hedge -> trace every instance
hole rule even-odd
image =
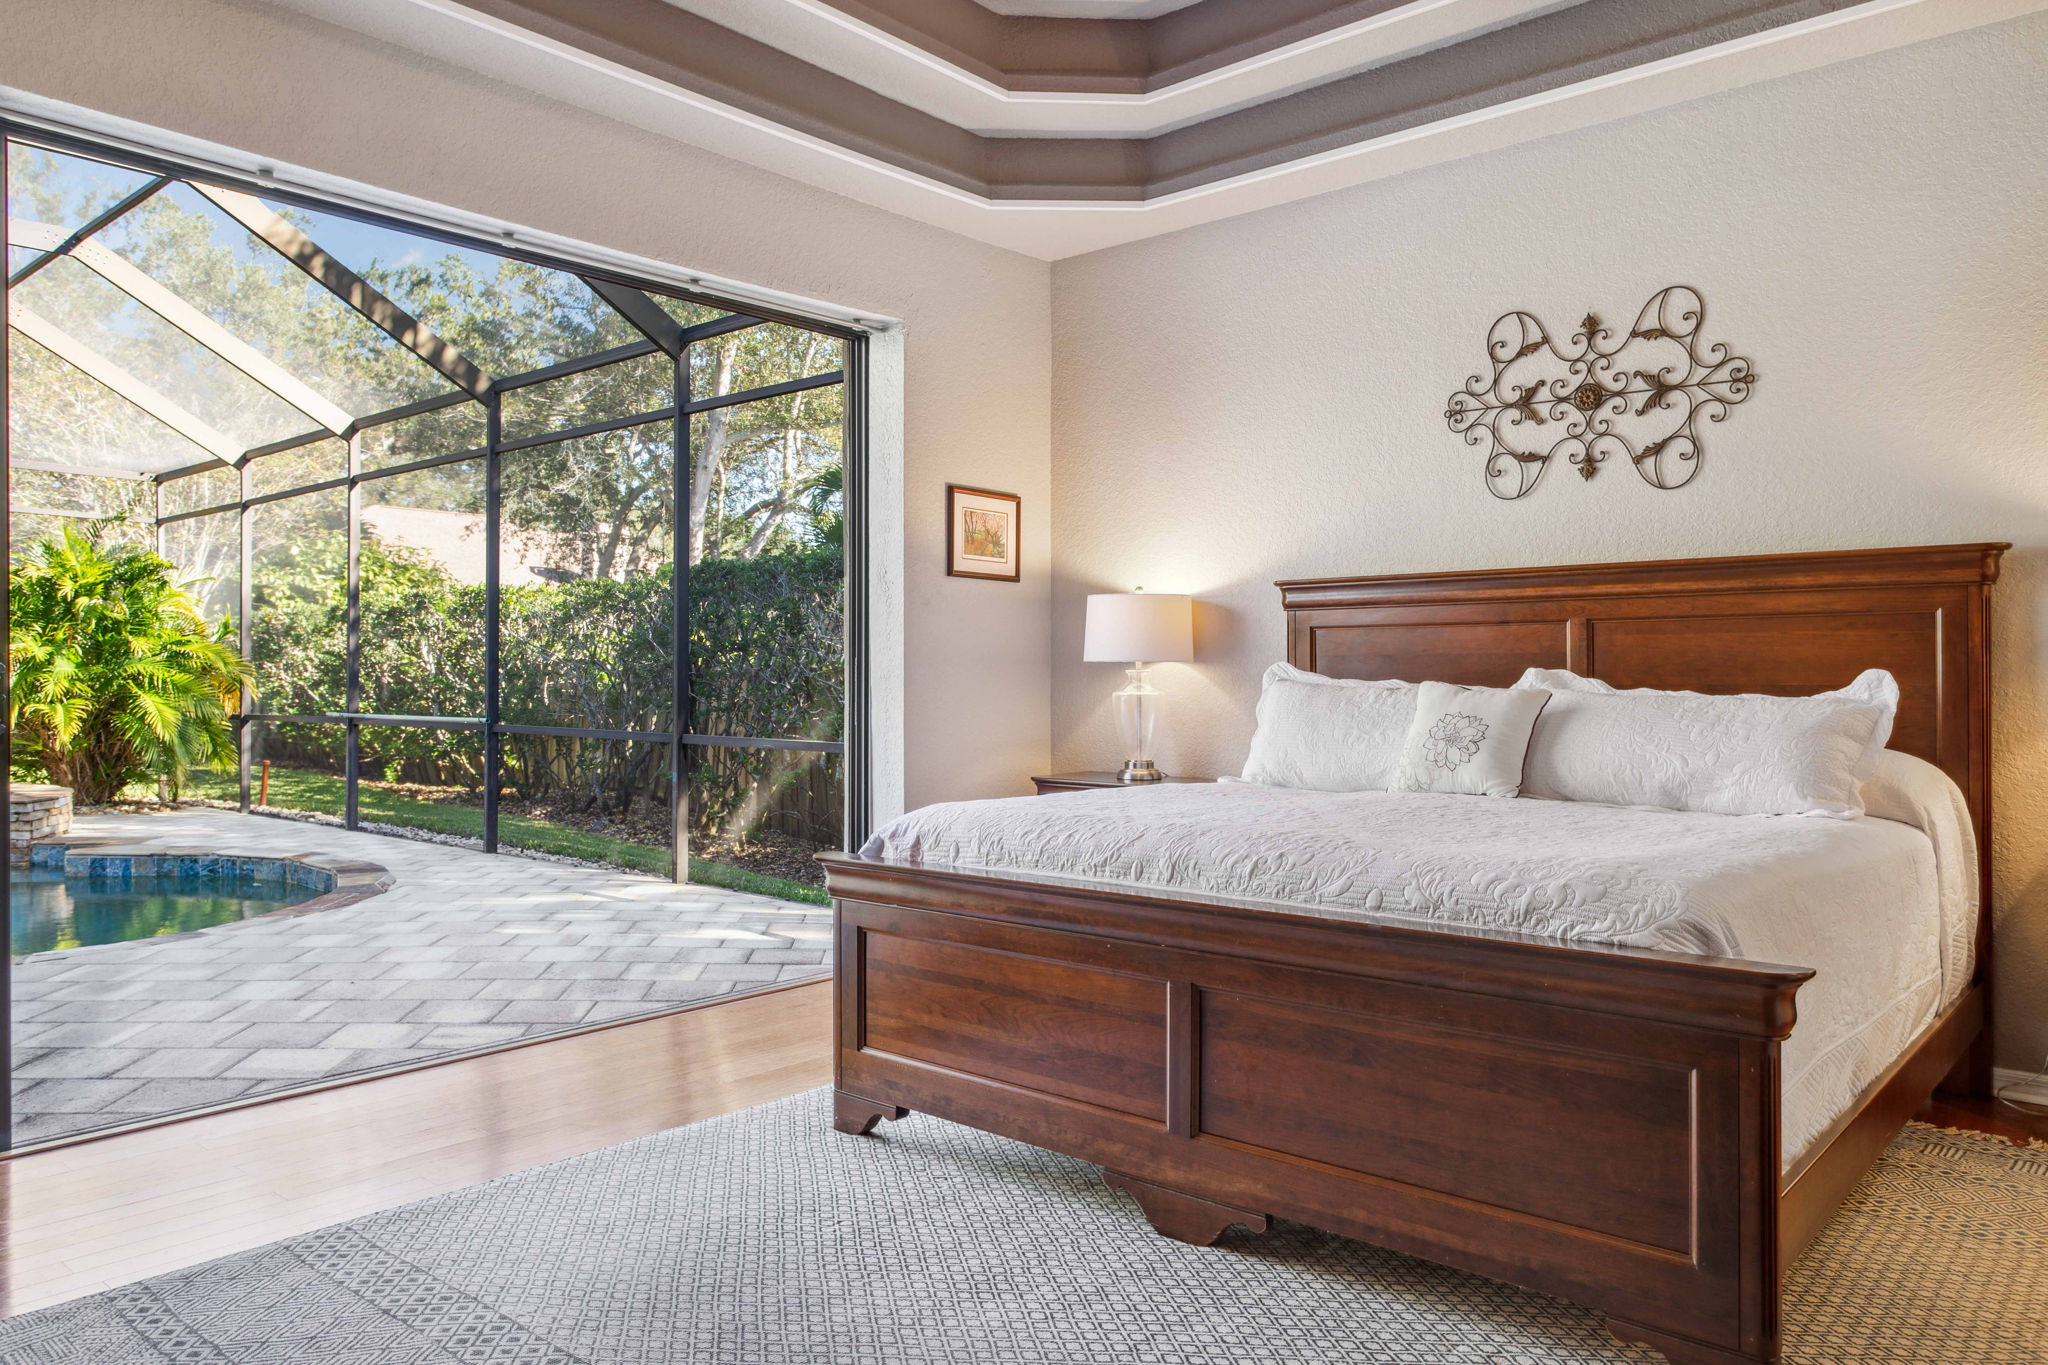
[[[699,563],[690,569],[690,660],[697,734],[842,739],[844,671],[841,560],[837,547]],[[672,570],[664,564],[651,574],[504,587],[501,594],[501,719],[538,726],[662,731],[671,726]],[[359,551],[363,713],[480,717],[483,708],[484,592],[459,581],[422,554],[365,540]],[[253,651],[263,713],[306,714],[345,709],[345,542],[324,531],[258,558],[253,586]],[[745,834],[768,824],[818,843],[836,842],[839,763],[789,751],[692,746],[692,821],[700,831]],[[513,798],[566,803],[578,810],[620,817],[666,804],[668,785],[666,745],[547,736],[505,736],[504,787]],[[361,756],[366,777],[478,789],[482,781],[480,736],[475,732],[365,725]],[[338,770],[344,760],[339,727],[297,727],[269,736],[268,753]]]

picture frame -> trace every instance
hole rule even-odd
[[[1021,581],[1021,495],[949,483],[947,487],[947,573],[951,576],[1010,582]]]

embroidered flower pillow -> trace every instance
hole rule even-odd
[[[1550,694],[1531,688],[1506,689],[1469,687],[1427,681],[1418,688],[1414,718],[1408,730],[1394,784],[1395,789],[1502,797],[1517,797],[1531,734]]]

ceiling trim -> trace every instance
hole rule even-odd
[[[1479,109],[1778,28],[1816,14],[1857,8],[1855,0],[1589,0],[1459,42],[1149,137],[992,137],[974,134],[663,0],[459,0],[442,0],[666,84],[682,88],[954,189],[997,201],[1144,202],[1473,113]],[[1236,0],[1208,0],[1156,22]],[[986,18],[1001,19],[968,0],[957,0]],[[1297,8],[1307,0],[1273,0]]]
[[[890,99],[841,76],[661,0],[612,0],[597,6],[581,0],[384,0],[391,4],[433,10],[579,61],[594,62],[698,96],[952,188],[987,196],[983,138]],[[381,7],[377,0],[297,0],[297,6],[353,28]],[[403,18],[381,27],[379,37],[409,30]]]
[[[880,28],[860,21],[830,0],[667,0],[670,4],[769,45],[962,128],[989,136],[1149,136],[1550,13],[1583,0],[1411,0],[1225,64],[1167,87],[1136,93],[1021,90],[999,83]]]
[[[1005,91],[1140,95],[1166,90],[1214,71],[1353,25],[1379,22],[1446,8],[1445,0],[1207,0],[1146,19],[1048,17],[998,13],[972,0],[808,0],[809,5],[833,8],[872,31],[902,40]],[[1484,7],[1512,12],[1516,7],[1501,0],[1450,0],[1479,28],[1494,26],[1476,15]]]
[[[979,240],[1051,261],[1210,222],[1464,157],[2048,9],[2048,0],[1873,0],[1617,71],[1518,96],[1443,119],[1139,201],[1006,201],[910,171],[894,163],[506,21],[457,0],[277,0],[286,6],[497,80]]]
[[[976,0],[986,8],[1005,14],[1036,14],[1051,17],[1121,18],[1147,18],[1195,3],[1200,0]]]

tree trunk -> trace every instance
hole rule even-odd
[[[627,490],[621,498],[616,514],[610,520],[610,526],[598,550],[595,577],[610,578],[621,543],[625,535],[634,504],[647,489],[645,483]]]
[[[720,466],[729,438],[729,408],[718,408],[707,413],[703,443],[691,442],[692,458],[689,517],[689,542],[691,561],[696,562],[703,558],[706,529],[706,514],[712,489],[712,475]],[[716,350],[712,393],[703,398],[730,394],[742,333],[732,333],[719,341]],[[678,420],[688,420],[687,416],[678,414]]]
[[[782,460],[777,496],[752,535],[740,557],[751,559],[761,554],[770,535],[783,516],[793,507],[800,492],[802,482],[795,467],[801,432],[801,416],[811,391],[805,390],[792,395],[788,421],[781,438]],[[816,365],[823,338],[815,333],[807,339],[800,375],[809,375]]]

